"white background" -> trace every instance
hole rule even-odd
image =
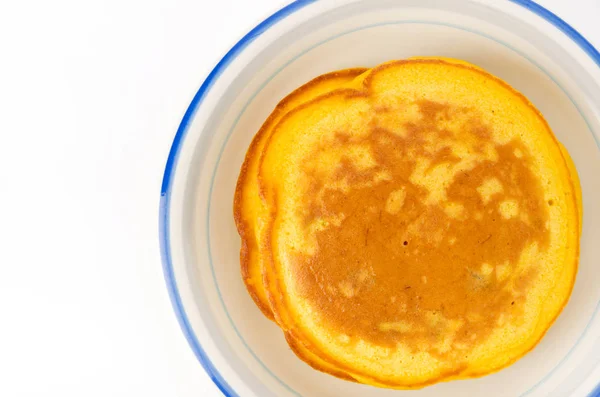
[[[250,28],[284,4],[283,0],[0,0],[0,396],[220,396],[219,392],[202,369],[184,339],[170,305],[163,278],[158,245],[158,207],[160,186],[166,157],[179,122],[193,95],[219,58]],[[600,0],[538,0],[543,5],[558,14],[600,48]]]

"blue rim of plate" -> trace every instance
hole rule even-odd
[[[195,335],[184,309],[175,279],[172,263],[170,242],[168,230],[169,218],[169,208],[172,182],[180,149],[190,124],[197,110],[212,87],[214,83],[234,59],[253,41],[272,26],[297,11],[319,0],[296,0],[268,17],[251,30],[228,51],[208,75],[193,98],[184,115],[175,135],[167,160],[162,182],[159,209],[159,238],[164,277],[172,305],[181,328],[189,344],[200,363],[208,375],[226,397],[237,397],[238,395],[215,367],[202,347]],[[508,0],[534,13],[552,24],[572,40],[600,67],[600,52],[575,29],[555,14],[531,0]],[[600,397],[600,382],[591,392],[588,397]]]

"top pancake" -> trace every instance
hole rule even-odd
[[[268,212],[265,225],[266,235],[260,250],[275,277],[269,303],[283,329],[318,357],[347,372],[362,382],[401,388],[419,387],[442,380],[476,376],[495,371],[515,361],[535,346],[567,302],[574,281],[579,248],[579,203],[571,172],[560,147],[542,116],[521,94],[481,69],[450,61],[421,59],[388,63],[372,70],[358,89],[339,89],[293,109],[275,126],[263,150],[258,171],[259,184]]]

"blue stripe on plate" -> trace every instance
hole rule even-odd
[[[169,220],[169,210],[171,187],[179,153],[190,123],[203,100],[215,82],[234,59],[255,39],[272,26],[297,11],[318,0],[297,0],[273,14],[263,21],[250,31],[228,51],[209,74],[195,95],[184,115],[174,138],[167,160],[161,188],[159,211],[159,237],[164,275],[172,304],[179,323],[188,342],[202,366],[219,389],[226,397],[237,397],[238,395],[214,366],[194,334],[182,304],[180,295],[177,287],[172,265],[170,243],[168,230]],[[600,68],[600,52],[577,31],[558,16],[531,0],[508,0],[525,8],[541,17],[552,24],[576,43]],[[600,397],[600,384],[598,384],[588,397]]]

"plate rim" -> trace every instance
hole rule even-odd
[[[184,114],[173,139],[166,163],[161,186],[159,208],[159,241],[163,274],[172,306],[181,329],[187,341],[199,362],[219,390],[227,397],[239,397],[212,362],[193,331],[185,311],[175,278],[171,255],[169,232],[169,213],[172,185],[179,153],[189,127],[198,109],[216,81],[238,55],[253,41],[274,25],[294,13],[320,0],[294,0],[294,1],[275,12],[259,23],[234,44],[218,62],[207,76],[194,96]],[[583,35],[557,15],[532,0],[508,0],[512,3],[516,4],[544,19],[558,29],[582,49],[600,69],[600,53]],[[600,397],[600,382],[592,390],[587,397]]]

